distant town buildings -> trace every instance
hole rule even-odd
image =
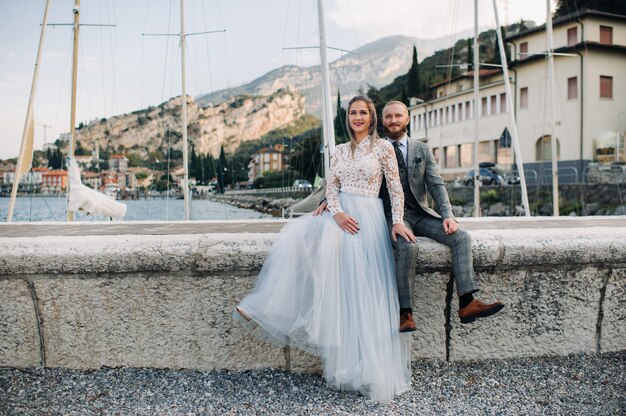
[[[57,193],[66,191],[67,187],[68,174],[66,170],[47,170],[46,168],[47,172],[42,175],[41,190],[42,193]]]
[[[560,180],[564,182],[582,181],[585,169],[590,162],[607,162],[624,161],[624,131],[626,127],[626,16],[588,10],[583,10],[579,13],[553,19],[554,51],[562,55],[555,55],[555,129]],[[412,136],[428,142],[440,162],[442,175],[449,180],[460,177],[473,167],[474,125],[474,111],[479,113],[479,162],[495,162],[505,168],[513,163],[511,143],[503,132],[505,128],[511,129],[506,101],[504,82],[501,70],[480,69],[480,100],[477,110],[473,105],[473,72],[433,85],[435,99],[424,103],[413,100],[410,110]],[[509,64],[514,111],[525,170],[533,172],[537,181],[550,181],[551,137],[550,102],[548,97],[545,24],[506,38],[512,49],[513,62]]]

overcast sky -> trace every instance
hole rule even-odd
[[[116,24],[115,28],[84,26],[80,29],[77,122],[129,112],[160,103],[181,93],[180,51],[177,37],[147,36],[141,34],[177,33],[180,29],[180,0],[82,0],[80,18],[82,24]],[[185,0],[185,24],[187,33],[220,30],[227,31],[187,37],[187,94],[197,95],[248,82],[272,69],[288,64],[307,66],[320,63],[316,49],[294,51],[283,48],[314,46],[318,44],[317,0]],[[350,50],[382,37],[400,34],[426,39],[449,35],[451,46],[455,40],[453,34],[473,27],[473,0],[324,0],[326,33],[329,46]],[[0,159],[17,156],[19,149],[37,49],[45,0],[0,0]],[[47,30],[35,106],[35,143],[38,148],[69,130],[69,103],[72,33],[71,26],[49,26]],[[544,23],[546,12],[545,0],[497,0],[501,23],[512,23],[524,19]],[[71,23],[74,0],[53,0],[50,7],[48,23]],[[495,27],[492,0],[479,0],[479,27]],[[329,51],[329,60],[340,58],[339,52]]]

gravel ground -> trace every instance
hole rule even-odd
[[[62,369],[0,369],[0,415],[296,415],[565,415],[626,415],[626,351],[595,356],[579,354],[571,356],[448,363],[432,360],[420,360],[413,363],[413,390],[390,402],[374,402],[356,393],[331,391],[320,376],[296,374],[276,370],[203,372],[192,370],[105,368],[95,371],[81,371]]]

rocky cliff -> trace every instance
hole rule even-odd
[[[437,50],[449,46],[450,37],[424,40],[412,37],[399,35],[382,38],[364,45],[329,64],[333,98],[339,90],[346,102],[361,89],[366,91],[369,85],[379,88],[389,84],[398,76],[406,73],[411,65],[413,46],[417,48],[420,59],[429,56]],[[320,115],[320,66],[303,67],[288,65],[274,70],[242,86],[218,91],[197,97],[198,104],[202,106],[221,102],[236,94],[268,95],[280,88],[293,88],[305,97],[305,108],[308,114]],[[465,38],[469,32],[462,32],[455,35],[456,39]]]
[[[197,152],[204,154],[208,152],[217,157],[222,143],[227,152],[233,151],[241,142],[258,139],[272,130],[286,126],[304,115],[304,98],[293,90],[285,88],[264,96],[254,96],[240,95],[213,106],[202,107],[191,97],[187,97],[188,125],[188,135],[189,143],[194,145]],[[151,107],[131,113],[92,122],[77,132],[77,138],[85,148],[91,149],[96,142],[101,148],[126,149],[144,154],[155,150],[182,149],[182,132],[181,128],[182,104],[181,97],[176,97],[156,107]]]

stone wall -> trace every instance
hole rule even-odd
[[[276,233],[259,230],[257,221],[248,223],[249,232],[154,235],[103,235],[19,237],[0,237],[0,249],[4,254],[0,260],[0,367],[59,367],[93,369],[108,366],[242,370],[269,367],[305,371],[319,371],[319,360],[294,348],[279,348],[260,341],[230,317],[234,306],[250,289]],[[562,219],[563,227],[544,220],[499,219],[506,227],[495,227],[494,218],[468,219],[462,222],[471,233],[481,300],[502,300],[507,306],[498,315],[461,326],[456,313],[458,307],[450,271],[449,249],[428,239],[419,239],[420,249],[414,298],[418,331],[403,337],[411,344],[413,357],[452,360],[487,359],[626,350],[626,218],[598,217],[591,227],[584,219]]]

